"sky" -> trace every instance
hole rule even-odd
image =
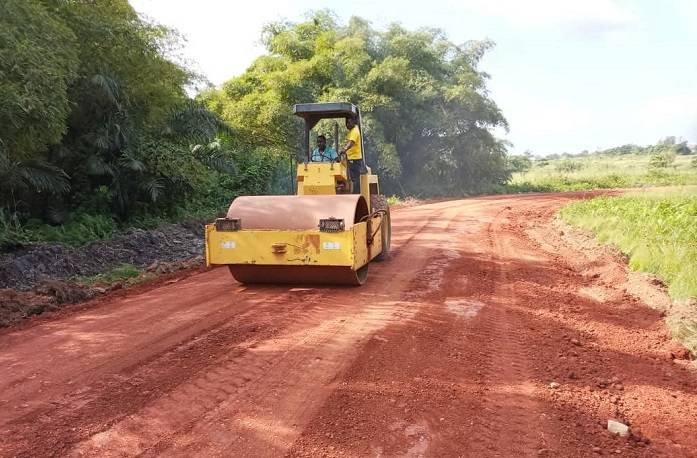
[[[298,0],[129,0],[136,10],[151,20],[177,29],[186,41],[181,53],[186,62],[217,85],[243,72],[255,58],[265,52],[259,41],[262,25],[277,20],[301,21],[311,10],[329,8],[343,21],[355,15],[368,19],[378,30],[395,21],[410,29],[425,27],[442,29],[454,43],[463,43],[470,40],[491,39],[497,44],[481,62],[480,69],[491,75],[487,88],[509,122],[510,131],[497,133],[510,142],[512,153],[531,152],[538,155],[553,153],[590,151],[630,143],[646,146],[669,134],[697,144],[697,0],[433,0],[414,2],[399,0],[370,1]]]

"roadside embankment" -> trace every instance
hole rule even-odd
[[[112,239],[96,241],[80,247],[71,247],[59,244],[38,243],[25,246],[10,253],[0,254],[0,327],[8,326],[30,316],[60,309],[66,305],[81,302],[123,287],[152,281],[160,275],[171,273],[200,266],[203,261],[203,221],[191,221],[183,223],[165,225],[153,230],[132,229]]]
[[[693,353],[697,353],[697,191],[693,187],[684,189],[652,190],[632,193],[618,197],[605,196],[572,203],[560,211],[563,220],[571,225],[593,233],[601,244],[610,244],[617,247],[625,256],[632,270],[651,274],[655,276],[653,281],[660,286],[664,285],[672,300],[666,310],[666,320],[674,336],[689,348]]]

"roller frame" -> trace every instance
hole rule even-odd
[[[214,225],[206,225],[206,260],[208,265],[228,265],[235,278],[243,283],[304,283],[360,285],[366,280],[368,263],[382,252],[382,242],[379,228],[383,217],[378,215],[365,221],[354,224],[348,229],[340,232],[322,232],[317,229],[311,230],[272,230],[244,229],[237,231],[217,231]],[[376,233],[369,245],[369,230]]]

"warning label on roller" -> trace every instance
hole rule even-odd
[[[328,250],[340,250],[341,246],[339,242],[324,242],[323,245],[323,249]]]

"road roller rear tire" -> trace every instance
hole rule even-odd
[[[228,266],[233,278],[240,283],[249,284],[271,284],[328,285],[359,286],[364,284],[368,276],[368,264],[355,271],[348,266],[314,266],[280,265],[236,264]]]
[[[380,231],[382,243],[382,251],[373,259],[376,261],[382,261],[387,259],[389,255],[391,240],[391,221],[389,205],[387,199],[384,195],[371,195],[371,211],[374,212],[380,210],[384,210],[385,214],[381,223]]]

